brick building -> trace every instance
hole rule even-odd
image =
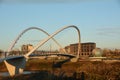
[[[90,42],[86,43],[81,43],[80,47],[81,45],[80,52],[80,56],[92,56],[92,50],[96,48],[96,43]],[[70,44],[70,46],[66,46],[65,49],[67,52],[67,53],[74,54],[76,55],[78,52],[78,43],[74,44]]]

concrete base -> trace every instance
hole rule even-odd
[[[6,60],[4,60],[4,62],[11,77],[12,76],[13,76],[17,74],[21,74],[22,73],[24,68],[26,64],[26,59],[24,57],[20,57],[18,58],[13,58]]]
[[[77,62],[78,60],[78,58],[73,58],[69,60],[72,62]]]

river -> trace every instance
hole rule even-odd
[[[5,77],[10,76],[8,72],[0,72],[0,76],[4,76]],[[35,73],[33,71],[24,71],[23,74],[28,74]]]

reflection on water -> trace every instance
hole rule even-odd
[[[3,77],[9,76],[9,73],[7,72],[0,72],[0,76],[5,76]],[[30,74],[34,72],[31,71],[24,71],[23,74]]]
[[[0,72],[0,76],[9,76],[8,72]]]

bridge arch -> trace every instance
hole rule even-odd
[[[9,53],[13,48],[18,41],[22,36],[23,34],[30,30],[36,29],[37,30],[41,31],[47,35],[48,36],[49,36],[51,35],[47,33],[47,32],[40,28],[36,27],[31,27],[29,28],[28,28],[22,31],[16,38],[8,49],[7,53],[8,51],[7,55],[9,55]],[[66,52],[58,42],[53,38],[52,38],[55,43],[62,49],[63,49],[64,52]]]
[[[70,26],[66,26],[58,30],[57,31],[50,35],[42,41],[39,42],[33,49],[23,56],[19,56],[17,57],[13,56],[10,58],[4,60],[5,64],[6,65],[10,75],[12,76],[19,73],[22,73],[24,68],[25,68],[25,66],[26,62],[29,57],[30,54],[34,52],[34,51],[40,47],[46,42],[50,39],[53,39],[53,37],[65,29],[70,28],[75,28],[77,30],[78,34],[78,37],[79,41],[78,39],[79,46],[78,44],[78,49],[77,60],[79,58],[80,46],[80,32],[78,28],[76,26],[72,25]],[[29,29],[24,30],[16,39],[13,44],[14,44],[14,45],[11,46],[9,50],[11,50],[17,42],[22,35],[27,31],[32,28],[27,28]],[[62,54],[65,56],[69,56],[71,55]],[[71,57],[73,56],[74,57],[72,54]]]
[[[25,56],[27,58],[29,58],[27,57],[37,49],[40,47],[49,40],[62,31],[68,28],[75,28],[77,30],[78,34],[78,51],[77,58],[79,58],[80,50],[80,41],[81,43],[80,36],[80,31],[77,26],[71,25],[70,26],[66,26],[58,30],[46,38],[42,41],[37,44],[33,49],[23,56]]]

